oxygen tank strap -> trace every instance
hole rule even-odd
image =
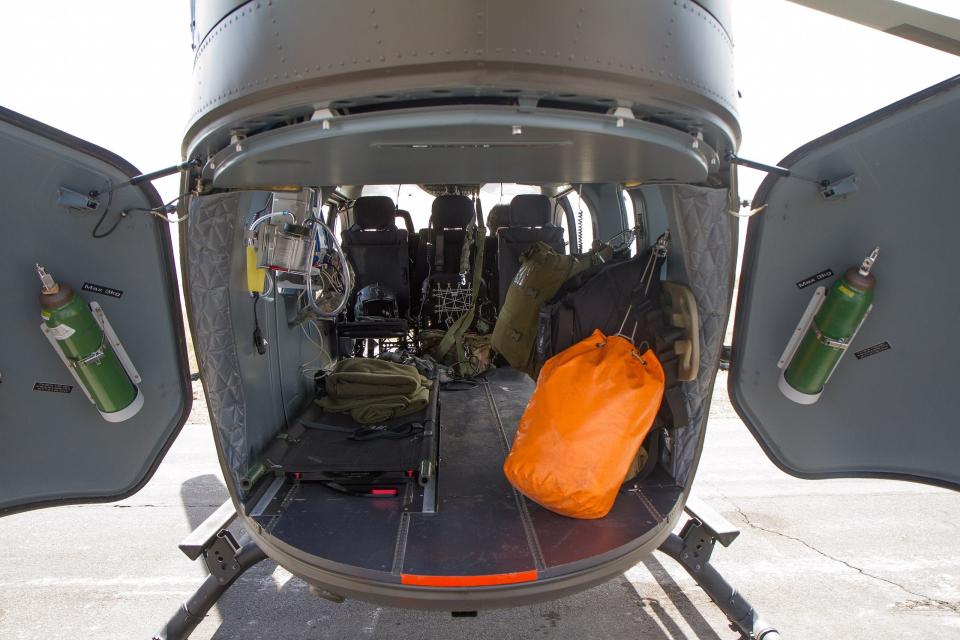
[[[98,364],[102,361],[106,353],[105,348],[106,338],[105,334],[101,334],[101,342],[99,346],[96,350],[85,356],[80,358],[73,358],[67,357],[67,359],[75,369],[79,369]]]

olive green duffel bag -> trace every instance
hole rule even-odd
[[[536,371],[534,352],[535,341],[538,329],[538,317],[541,307],[555,295],[565,281],[592,266],[609,260],[613,252],[611,248],[605,245],[586,254],[575,256],[558,253],[544,242],[537,242],[520,255],[521,265],[509,287],[503,306],[500,310],[492,336],[492,347],[506,359],[512,367],[534,376]]]

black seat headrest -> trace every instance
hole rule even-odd
[[[488,228],[491,233],[495,233],[497,229],[510,226],[510,222],[511,208],[509,204],[499,204],[492,207],[488,215],[487,224]]]
[[[540,194],[522,194],[516,196],[511,200],[509,222],[509,227],[542,227],[552,222],[551,200],[548,196]]]
[[[431,211],[431,226],[436,229],[462,229],[467,227],[475,217],[474,206],[469,197],[462,195],[441,195],[434,199]]]
[[[395,217],[396,213],[396,208],[391,198],[387,196],[364,196],[357,199],[353,204],[354,224],[361,229],[368,230],[396,229]]]

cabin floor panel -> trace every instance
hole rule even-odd
[[[676,503],[681,491],[665,471],[658,468],[650,476],[621,490],[610,513],[602,519],[580,520],[557,515],[525,497],[524,500],[544,562],[548,568],[581,561],[613,550],[631,542],[666,519],[666,515]],[[501,421],[506,440],[512,446],[520,419],[536,383],[526,375],[511,369],[496,369],[489,378],[489,389]]]
[[[403,511],[403,498],[364,498],[341,494],[319,483],[296,483],[286,501],[282,513],[273,524],[271,534],[286,543],[315,555],[348,565],[390,573],[393,567],[395,548]]]
[[[535,383],[524,374],[504,368],[491,371],[474,386],[458,383],[440,390],[438,490],[437,513],[421,512],[423,490],[411,479],[404,495],[393,498],[369,498],[339,493],[319,483],[302,481],[282,490],[258,519],[279,540],[326,560],[395,576],[401,573],[434,576],[488,575],[536,570],[550,574],[589,565],[591,560],[618,555],[619,550],[662,524],[682,493],[667,472],[659,468],[644,480],[624,486],[609,516],[594,520],[577,520],[554,514],[517,493],[503,475],[502,466]],[[291,469],[310,463],[312,469],[372,470],[405,469],[421,454],[419,438],[352,442],[342,432],[310,429],[285,457],[284,468]],[[328,421],[313,406],[304,417],[313,421]]]
[[[499,424],[491,405],[485,382],[469,388],[456,385],[440,393],[440,459],[438,475],[438,512],[433,515],[419,515],[412,517],[403,571],[410,574],[433,575],[468,575],[505,573],[534,569],[535,563],[514,491],[502,472],[505,450]]]

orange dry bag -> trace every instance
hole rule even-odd
[[[661,403],[664,387],[664,374],[659,360],[645,343],[638,348],[622,334],[608,337],[597,329],[592,335],[550,358],[541,371],[536,388],[521,419],[513,446],[504,464],[504,471],[509,481],[523,494],[546,508],[563,515],[584,519],[601,518],[610,511],[629,467],[651,427]]]

